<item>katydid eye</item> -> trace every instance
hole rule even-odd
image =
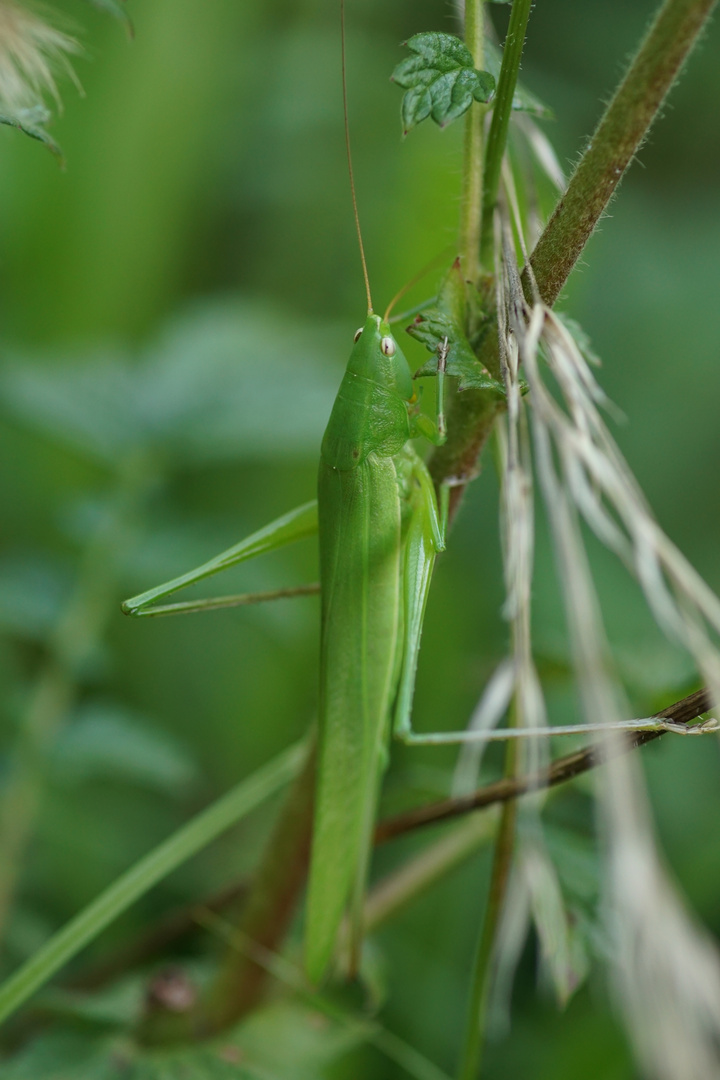
[[[396,348],[395,340],[391,337],[387,336],[382,338],[380,347],[383,354],[388,357],[391,357],[395,354]]]
[[[363,331],[363,327],[359,327],[361,328],[358,328],[354,335],[354,343],[357,343]]]

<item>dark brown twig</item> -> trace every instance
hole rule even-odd
[[[505,802],[532,791],[564,783],[602,763],[603,756],[595,745],[557,759],[548,769],[538,773],[514,778],[503,778],[482,788],[467,796],[445,799],[415,808],[380,822],[375,831],[375,844],[381,844],[418,828],[452,819],[477,809]],[[667,719],[680,724],[687,724],[701,715],[714,705],[709,688],[703,688],[652,716]],[[629,751],[661,737],[665,731],[642,731],[615,741],[613,745],[622,752]]]

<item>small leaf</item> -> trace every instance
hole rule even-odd
[[[429,116],[440,126],[444,127],[465,113],[473,101],[488,102],[495,90],[495,79],[490,73],[474,69],[472,56],[461,40],[453,35],[433,32],[414,35],[406,44],[413,54],[397,65],[391,78],[406,91],[402,101],[401,114],[405,133]]]
[[[505,398],[504,386],[490,376],[486,369],[482,367],[464,331],[466,302],[465,285],[457,260],[451,268],[440,290],[436,307],[428,308],[416,316],[407,331],[411,336],[422,343],[435,356],[415,373],[415,378],[437,375],[437,355],[439,346],[447,340],[447,356],[446,373],[459,379],[458,390],[476,389],[489,390]]]
[[[140,1047],[125,1034],[97,1031],[103,1019],[103,1009],[92,1010],[92,995],[86,995],[90,1011],[76,1013],[89,1023],[84,1028],[46,1031],[26,1045],[12,1060],[3,1062],[3,1080],[155,1080],[319,1080],[326,1075],[329,1067],[375,1035],[378,1025],[341,1008],[333,1008],[330,1016],[319,998],[318,1007],[293,1000],[277,1000],[254,1011],[241,1024],[217,1038],[194,1044],[152,1048]],[[128,1020],[137,1009],[137,979],[135,983],[100,993],[111,1007],[106,1022],[114,1026]],[[55,1008],[80,996],[55,992],[44,1000]]]
[[[515,88],[512,105],[514,111],[526,112],[539,118],[549,120],[554,119],[554,115],[551,109],[532,93],[524,87],[522,83],[518,82]],[[501,49],[491,42],[486,41],[484,48],[484,60],[490,73],[497,81],[500,72],[502,57]],[[504,2],[504,0],[495,0],[495,2]]]
[[[493,390],[504,395],[504,389],[501,384],[494,380],[480,364],[475,355],[470,344],[455,322],[437,308],[432,308],[417,316],[411,326],[407,328],[410,335],[427,347],[435,356],[424,364],[415,374],[416,378],[437,375],[437,348],[447,339],[448,347],[446,373],[459,379],[459,390],[480,389]]]
[[[80,1031],[64,1030],[42,1034],[27,1045],[12,1060],[3,1062],[3,1080],[67,1080],[71,1077],[75,1080],[110,1080],[114,1076],[128,1076],[127,1072],[118,1071],[127,1063],[118,1039],[106,1036],[99,1038]]]
[[[38,141],[48,148],[58,160],[61,166],[64,166],[64,157],[59,145],[55,142],[42,125],[47,122],[50,117],[50,112],[41,105],[19,110],[15,113],[0,113],[0,123],[17,129],[29,137]]]
[[[323,997],[317,997],[318,1008],[311,1002],[277,1001],[253,1012],[229,1037],[228,1042],[241,1050],[241,1060],[254,1070],[254,1075],[268,1075],[281,1077],[285,1080],[315,1080],[324,1075],[327,1067],[371,1036],[375,1029],[373,1022],[339,1007],[325,1011]]]

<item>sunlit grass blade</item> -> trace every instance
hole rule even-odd
[[[59,931],[0,987],[0,1022],[7,1018],[64,965],[132,904],[156,884],[288,782],[300,768],[305,751],[304,744],[296,744],[241,782],[230,791],[197,815],[122,875],[90,904]]]

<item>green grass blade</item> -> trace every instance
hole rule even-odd
[[[305,751],[304,744],[296,744],[275,758],[197,815],[122,875],[90,904],[60,930],[0,987],[0,1022],[7,1018],[66,963],[132,904],[157,883],[284,785],[299,771]]]

